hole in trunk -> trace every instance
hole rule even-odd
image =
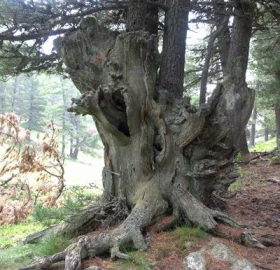
[[[99,104],[102,111],[102,112],[108,121],[114,126],[123,134],[128,137],[130,137],[130,133],[129,128],[127,123],[126,104],[123,96],[121,92],[121,90],[117,90],[112,93],[108,91],[107,93],[101,89],[99,95]]]
[[[155,151],[158,153],[162,151],[163,149],[160,135],[156,135],[155,138],[153,146]]]

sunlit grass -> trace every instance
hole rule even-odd
[[[20,242],[26,236],[31,233],[39,230],[42,229],[43,225],[41,223],[27,222],[17,224],[13,225],[1,225],[0,228],[0,250],[6,248],[10,246],[13,246]]]
[[[272,138],[266,142],[258,142],[254,144],[256,145],[249,148],[250,152],[267,152],[273,150],[276,146],[276,139],[274,138]]]

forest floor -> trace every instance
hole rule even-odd
[[[249,260],[260,270],[280,270],[280,165],[270,165],[269,158],[260,157],[247,164],[239,164],[240,177],[234,185],[230,188],[238,193],[236,197],[226,200],[227,206],[224,211],[240,223],[249,225],[247,229],[241,228],[231,228],[224,225],[218,225],[218,229],[228,236],[225,238],[217,238],[223,243],[231,249],[235,256]],[[178,270],[183,269],[183,260],[189,253],[198,250],[209,242],[213,236],[205,234],[199,229],[178,228],[174,231],[156,233],[157,224],[147,229],[152,237],[152,243],[150,249],[146,252],[130,252],[131,260],[127,261],[119,260],[115,261],[111,261],[109,256],[99,257],[88,260],[83,263],[83,269],[92,265],[97,266],[104,270],[111,269],[140,269],[167,270],[174,269]],[[243,246],[239,242],[240,234],[245,231],[253,233],[254,237],[260,241],[264,239],[262,236],[270,237],[277,246],[270,246],[263,249]],[[207,270],[224,270],[216,265],[207,264]],[[162,222],[166,222],[165,218]]]

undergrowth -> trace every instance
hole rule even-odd
[[[53,235],[51,235],[34,244],[23,245],[21,242],[25,236],[41,229],[45,226],[49,226],[55,223],[58,223],[63,220],[69,220],[72,216],[80,213],[88,205],[99,199],[99,196],[93,194],[91,190],[87,187],[81,187],[77,186],[66,189],[58,202],[59,202],[60,207],[46,207],[41,204],[37,204],[34,209],[32,222],[31,221],[12,225],[6,225],[0,226],[0,270],[11,270],[18,269],[19,267],[30,263],[34,257],[50,256],[63,250],[72,242],[68,237]]]
[[[38,221],[42,223],[46,226],[49,226],[60,222],[61,221],[69,221],[75,215],[77,215],[83,211],[87,207],[95,201],[99,200],[101,196],[93,194],[92,190],[87,187],[74,186],[64,191],[63,195],[61,197],[60,203],[60,207],[47,207],[41,204],[37,204],[34,208],[33,214],[32,215],[35,221]]]

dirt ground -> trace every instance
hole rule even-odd
[[[247,228],[233,228],[223,225],[219,225],[218,229],[226,235],[226,238],[219,238],[219,240],[229,247],[237,257],[244,258],[252,262],[259,270],[280,270],[280,264],[280,165],[269,165],[269,158],[259,158],[252,161],[248,164],[238,164],[241,176],[231,189],[237,192],[236,198],[226,199],[227,206],[224,211],[240,223],[250,226]],[[110,269],[149,269],[158,270],[183,269],[183,259],[191,252],[199,249],[211,239],[210,235],[187,244],[183,250],[177,246],[173,235],[169,232],[165,232],[155,233],[155,226],[148,229],[152,237],[152,243],[150,249],[146,254],[147,260],[152,263],[148,268],[142,265],[133,264],[125,268],[116,262],[112,262],[109,257],[95,258],[88,260],[83,263],[84,268],[95,265],[105,270]],[[254,237],[266,246],[264,249],[249,247],[244,246],[240,244],[240,234],[245,231],[253,233]],[[228,269],[228,266],[219,266],[209,263],[206,270]]]

